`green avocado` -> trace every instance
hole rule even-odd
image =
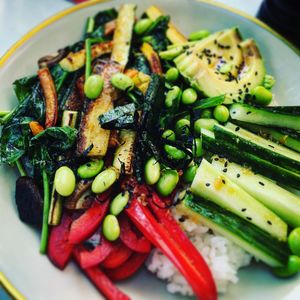
[[[266,73],[262,57],[253,39],[248,39],[243,42],[237,28],[233,28],[215,33],[200,41],[191,47],[174,59],[175,64],[182,75],[189,80],[191,85],[208,97],[213,97],[223,94],[227,95],[226,99],[227,103],[238,102],[243,100],[246,94],[250,93],[253,88],[262,84]]]

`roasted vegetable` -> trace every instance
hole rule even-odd
[[[69,53],[67,57],[60,61],[60,65],[65,71],[69,72],[73,72],[81,68],[85,65],[85,61],[86,53],[85,49],[83,49],[79,51],[74,53],[73,52]],[[91,50],[92,52],[92,59],[98,58],[99,57],[112,51],[112,47],[113,45],[111,41],[107,41],[109,42],[103,42],[93,45]]]
[[[16,191],[15,198],[18,211],[20,219],[24,222],[40,227],[42,223],[43,209],[43,200],[41,194],[37,185],[33,178],[25,176],[19,177],[16,183]]]
[[[160,59],[158,55],[154,50],[150,44],[144,42],[141,48],[142,53],[144,54],[148,61],[150,65],[151,71],[154,73],[162,75],[162,69]]]
[[[93,157],[103,156],[107,153],[110,131],[102,128],[99,123],[98,117],[102,115],[107,112],[113,108],[113,102],[117,97],[116,90],[112,86],[110,82],[111,76],[121,70],[119,65],[111,61],[107,61],[101,64],[103,69],[101,74],[104,79],[104,89],[99,98],[92,100],[88,100],[85,111],[84,115],[81,121],[78,139],[77,150],[78,154],[82,155],[89,149],[87,155]]]
[[[38,71],[38,74],[43,91],[43,92],[45,99],[46,111],[45,122],[45,126],[46,128],[51,127],[56,125],[58,112],[58,102],[56,90],[53,79],[50,72],[48,68],[43,68]]]
[[[131,43],[132,33],[135,17],[136,6],[132,4],[125,4],[121,6],[118,16],[116,20],[116,28],[114,34],[113,41],[114,45],[111,57],[112,60],[119,63],[122,67],[124,69],[126,65],[128,60],[130,47]]]

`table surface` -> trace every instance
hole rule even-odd
[[[61,0],[1,0],[0,3],[0,57],[19,39],[27,32],[42,21],[60,11],[73,5],[71,1]],[[232,7],[236,8],[254,16],[256,13],[262,0],[219,0],[219,1]],[[130,2],[130,0],[125,1]]]

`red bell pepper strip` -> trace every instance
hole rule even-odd
[[[157,204],[162,201],[156,193],[152,191],[152,199],[148,203],[156,218],[169,232],[172,237],[176,237],[176,241],[180,244],[181,249],[186,253],[189,253],[189,257],[192,259],[193,263],[201,263],[202,265],[201,271],[210,282],[214,282],[213,278],[209,269],[205,261],[202,256],[199,252],[194,246],[172,215],[169,209],[165,208],[160,208]]]
[[[119,219],[120,226],[121,230],[120,238],[123,243],[129,248],[134,251],[142,253],[149,253],[151,250],[151,244],[144,236],[138,237],[138,235],[132,230],[130,222],[127,216],[126,215],[122,215]]]
[[[88,238],[96,231],[104,217],[109,207],[108,195],[105,195],[100,199],[103,200],[105,196],[107,197],[104,202],[99,203],[98,201],[94,201],[91,207],[87,210],[77,219],[73,222],[70,229],[69,240],[70,244],[79,244]]]
[[[45,118],[45,126],[46,128],[51,127],[56,125],[58,112],[58,101],[57,94],[54,82],[51,74],[48,68],[46,67],[41,69],[38,72],[38,76],[40,81],[44,96],[45,100],[45,109],[46,113]]]
[[[126,246],[121,242],[116,242],[118,243],[114,244],[114,248],[111,252],[109,256],[101,263],[101,266],[104,268],[111,269],[116,268],[123,264],[129,258],[133,252],[133,251]]]
[[[108,257],[114,248],[113,244],[105,239],[101,237],[101,244],[97,246],[91,251],[87,250],[83,247],[79,249],[79,255],[80,265],[82,268],[86,268],[91,267],[98,265]]]
[[[111,300],[129,300],[130,298],[116,287],[110,279],[97,267],[89,267],[91,268],[82,269],[83,271],[95,286],[106,299]],[[73,256],[76,262],[80,265],[78,254],[78,251],[74,251]]]
[[[118,267],[114,269],[106,269],[105,272],[106,274],[111,280],[118,281],[124,280],[130,277],[136,273],[144,263],[148,256],[148,254],[144,253],[134,253],[125,263]]]
[[[195,262],[188,252],[184,252],[181,246],[180,240],[176,240],[176,236],[171,236],[170,231],[157,221],[146,206],[139,203],[137,199],[133,199],[129,208],[125,209],[127,214],[140,231],[144,234],[147,239],[151,242],[167,256],[186,279],[192,288],[196,297],[199,299],[212,300],[217,300],[217,295],[216,288],[210,272],[207,272],[207,265],[203,260]]]
[[[69,216],[65,214],[62,219],[60,225],[52,227],[49,238],[48,247],[47,253],[49,258],[55,266],[63,270],[71,257],[73,246],[68,241],[69,231],[72,220]]]

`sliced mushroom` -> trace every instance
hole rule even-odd
[[[69,52],[68,48],[62,48],[64,49],[60,49],[55,53],[42,57],[38,60],[38,64],[39,68],[48,67],[48,68],[51,67],[57,63],[65,57]]]

